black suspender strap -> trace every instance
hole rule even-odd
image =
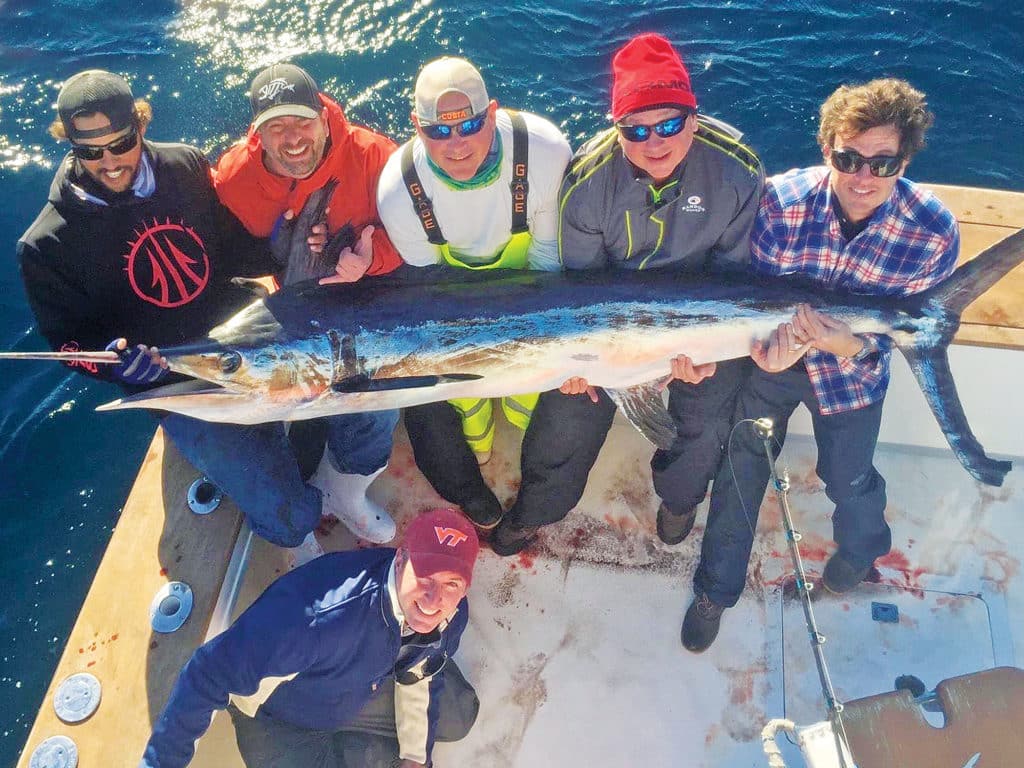
[[[527,214],[528,184],[528,132],[525,121],[519,113],[511,110],[506,110],[511,120],[513,133],[512,178],[510,185],[512,201],[512,220],[511,235],[528,231]],[[425,194],[413,161],[413,142],[409,141],[401,150],[401,164],[402,178],[412,202],[414,210],[430,243],[439,246],[447,243],[440,229],[430,200]]]
[[[527,216],[528,181],[528,132],[525,121],[517,111],[505,110],[512,121],[513,137],[512,177],[510,185],[512,200],[512,224],[511,231],[513,235],[528,231]]]
[[[414,165],[413,156],[413,142],[409,140],[401,150],[401,168],[403,180],[413,205],[414,210],[430,243],[436,246],[441,246],[447,243],[437,222],[430,199],[426,196]]]

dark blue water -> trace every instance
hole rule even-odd
[[[154,106],[153,138],[194,143],[215,157],[248,123],[246,83],[257,70],[275,61],[293,57],[348,108],[349,116],[401,141],[408,137],[411,86],[421,62],[446,52],[464,55],[477,62],[499,102],[552,116],[575,144],[604,124],[608,106],[610,53],[639,31],[660,31],[682,46],[702,108],[743,128],[772,173],[820,160],[814,141],[818,105],[838,84],[883,75],[903,76],[928,93],[937,120],[927,147],[910,168],[911,178],[945,183],[1024,190],[1024,16],[1019,0],[772,2],[705,0],[694,2],[526,2],[507,4],[468,0],[311,0],[254,7],[239,0],[51,0],[0,0],[0,349],[43,349],[24,298],[14,258],[14,244],[44,202],[54,165],[64,151],[45,134],[60,82],[78,70],[98,66],[123,73]],[[0,363],[0,767],[14,764],[153,429],[146,416],[92,413],[115,392],[43,363]]]

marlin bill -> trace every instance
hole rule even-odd
[[[839,294],[784,280],[758,280],[750,277],[616,272],[556,273],[404,267],[390,275],[345,285],[318,286],[315,281],[295,284],[255,302],[193,344],[162,350],[172,370],[193,377],[193,381],[161,387],[102,406],[100,410],[150,407],[212,421],[243,423],[306,419],[333,414],[397,408],[454,398],[499,396],[554,389],[572,375],[605,388],[638,428],[657,445],[670,444],[675,430],[661,400],[658,384],[666,378],[672,357],[683,352],[699,363],[742,357],[804,303],[847,323],[854,333],[886,333],[905,356],[954,454],[975,479],[1000,486],[1011,463],[988,458],[969,427],[949,367],[947,352],[964,308],[1024,259],[1023,230],[990,247],[935,288],[907,298]]]

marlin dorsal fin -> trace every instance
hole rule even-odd
[[[605,391],[631,422],[648,440],[662,450],[669,450],[677,437],[677,430],[674,421],[664,405],[661,392],[661,379],[624,389],[605,389]]]

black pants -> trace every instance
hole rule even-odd
[[[564,395],[553,389],[541,395],[524,438],[522,453],[522,483],[518,499],[505,517],[511,524],[524,527],[544,525],[562,520],[576,505],[582,496],[591,470],[603,445],[615,415],[615,404],[599,389],[599,403],[593,403],[587,395]],[[749,359],[720,362],[715,375],[694,386],[677,381],[670,385],[669,409],[677,426],[678,439],[670,450],[656,452],[652,460],[652,471],[656,490],[672,512],[686,512],[702,500],[718,467],[736,396],[749,372]]]
[[[447,401],[405,408],[404,421],[417,466],[440,496],[460,507],[474,520],[500,517],[500,505],[495,495],[484,481],[476,458],[465,439],[459,414]]]
[[[265,717],[250,718],[232,705],[227,708],[235,728],[239,750],[247,768],[397,768],[400,762],[394,711],[394,682],[388,680],[360,712],[355,721],[336,731],[309,730]],[[455,741],[465,737],[477,717],[479,702],[473,689],[453,662],[449,661],[442,672],[446,681],[439,700],[439,717],[434,741]]]
[[[844,557],[854,566],[866,566],[891,548],[891,533],[884,516],[886,503],[885,482],[873,465],[883,403],[823,417],[805,368],[799,365],[774,375],[755,368],[737,401],[735,421],[768,417],[774,421],[774,454],[776,458],[785,440],[789,418],[802,401],[809,409],[818,450],[816,473],[825,483],[827,497],[836,505],[833,517],[833,535]],[[763,445],[748,423],[739,423],[714,482],[707,525],[703,539],[701,560],[694,577],[695,590],[707,594],[713,602],[728,607],[735,605],[743,589],[760,507],[771,475]]]

